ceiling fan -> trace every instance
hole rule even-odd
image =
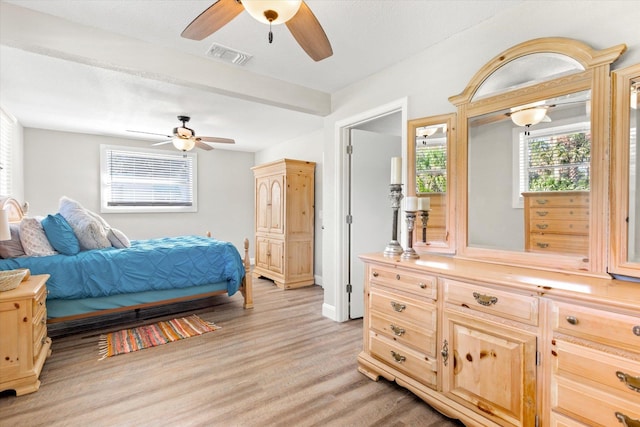
[[[214,148],[206,142],[219,143],[227,143],[232,144],[236,143],[233,139],[217,137],[208,137],[206,136],[198,137],[193,129],[187,127],[186,124],[190,121],[190,116],[176,116],[183,125],[173,128],[173,135],[169,135],[142,131],[128,130],[128,132],[140,133],[152,135],[163,136],[170,139],[152,144],[154,146],[164,145],[172,142],[176,148],[182,151],[189,151],[195,147],[196,147],[206,150],[211,150]]]
[[[270,26],[285,23],[289,30],[298,43],[314,61],[320,61],[334,54],[331,45],[321,25],[311,10],[303,0],[218,0],[192,21],[182,32],[180,36],[195,40],[202,40],[221,28],[232,20],[244,10],[257,20],[270,25],[269,38],[269,43],[273,42],[273,34]]]
[[[528,128],[533,125],[543,122],[551,122],[552,120],[547,113],[553,109],[568,107],[577,104],[583,104],[588,109],[588,100],[584,99],[577,100],[569,99],[571,100],[549,102],[545,101],[541,101],[510,108],[509,111],[479,116],[470,121],[470,125],[475,126],[479,126],[502,121],[507,119],[511,119],[515,125]]]

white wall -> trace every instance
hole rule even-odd
[[[323,210],[323,193],[322,189],[323,171],[323,134],[321,130],[313,133],[285,142],[261,151],[255,154],[255,165],[259,165],[265,163],[285,158],[315,162],[315,206],[314,275],[316,284],[323,285],[322,252],[323,218],[325,214]]]
[[[250,169],[254,163],[254,154],[216,149],[212,151],[198,151],[198,213],[114,213],[102,215],[109,224],[123,231],[130,239],[140,239],[191,234],[203,235],[209,230],[215,238],[232,242],[241,251],[244,238],[250,238],[250,254],[253,254],[254,216],[253,177]],[[100,203],[100,144],[107,144],[149,148],[150,142],[92,135],[24,128],[24,169],[25,183],[24,200],[30,202],[30,215],[44,215],[57,212],[59,198],[64,195],[76,200],[89,209],[99,213]]]
[[[336,306],[341,288],[337,282],[339,263],[332,248],[340,241],[336,232],[338,217],[326,213],[336,211],[336,201],[340,195],[336,193],[336,148],[340,144],[335,139],[335,124],[341,120],[388,103],[399,98],[408,97],[408,119],[455,112],[454,106],[447,101],[450,96],[459,94],[478,70],[499,53],[521,42],[536,38],[556,36],[573,38],[584,42],[598,49],[610,47],[622,43],[627,43],[628,51],[613,67],[620,68],[640,61],[640,35],[637,24],[637,2],[627,1],[602,1],[585,3],[580,1],[556,1],[552,2],[524,2],[506,11],[415,56],[336,93],[332,97],[333,113],[325,118],[324,131],[323,197],[324,222],[323,247],[327,249],[323,255],[323,274],[325,293],[325,306]]]

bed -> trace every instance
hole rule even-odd
[[[233,244],[207,236],[196,235],[131,241],[128,247],[106,247],[98,249],[82,250],[73,255],[55,254],[44,256],[21,256],[0,259],[0,270],[10,270],[18,268],[29,268],[32,274],[50,274],[47,284],[47,311],[48,323],[61,322],[131,310],[136,310],[183,301],[197,300],[216,295],[233,295],[239,291],[244,299],[244,309],[253,308],[251,275],[249,271],[248,240],[244,241],[244,254],[242,258]],[[0,196],[0,208],[8,211],[13,236],[17,224],[26,219],[21,205],[13,198]]]

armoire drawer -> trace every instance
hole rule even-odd
[[[513,293],[457,281],[449,279],[443,279],[445,303],[461,306],[475,310],[488,313],[534,325],[538,325],[538,297]]]
[[[411,322],[431,330],[435,330],[436,324],[436,312],[435,307],[422,301],[416,300],[408,297],[402,294],[389,293],[376,289],[370,289],[370,307],[373,312],[378,312],[399,322]]]
[[[436,340],[435,323],[431,329],[424,326],[426,325],[418,325],[396,318],[399,316],[386,316],[372,310],[370,318],[370,328],[375,331],[378,332],[399,343],[410,346],[429,355],[435,355],[436,345]]]
[[[370,347],[372,355],[382,361],[387,365],[402,372],[423,383],[435,388],[437,381],[437,362],[435,358],[428,358],[423,354],[388,339],[374,332],[370,332]]]
[[[554,331],[589,339],[633,351],[640,352],[640,318],[638,317],[571,304],[553,301],[551,324]]]
[[[372,283],[376,283],[396,289],[405,291],[433,299],[437,299],[437,280],[435,276],[426,275],[411,273],[401,269],[394,269],[377,266],[370,267],[370,275],[369,279]]]

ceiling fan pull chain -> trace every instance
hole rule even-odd
[[[269,26],[270,26],[268,38],[270,45],[273,41],[272,24],[271,21],[270,23],[269,21]]]

